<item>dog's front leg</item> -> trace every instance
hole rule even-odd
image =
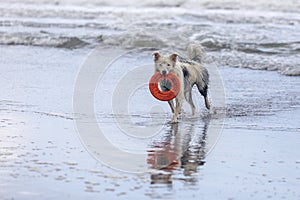
[[[173,100],[169,100],[171,101],[168,101],[168,103],[171,109],[171,110],[173,114],[175,110],[174,106],[174,104]]]
[[[173,116],[171,120],[171,123],[177,123],[178,121],[178,115],[180,114],[182,105],[182,100],[179,100],[177,97],[176,99],[176,105],[175,110]]]

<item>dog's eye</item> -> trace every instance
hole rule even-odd
[[[160,68],[162,65],[163,64],[159,64]]]
[[[168,66],[170,66],[169,62],[167,65]]]

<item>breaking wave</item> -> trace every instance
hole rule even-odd
[[[8,35],[2,34],[4,35],[0,35],[0,43],[3,45],[23,45],[42,46],[73,49],[83,47],[87,45],[88,43],[81,40],[81,39],[74,37],[45,37],[29,35],[19,34],[21,35],[15,34],[17,35]]]
[[[143,1],[131,0],[118,1],[96,0],[58,0],[54,2],[49,0],[27,0],[23,1],[17,0],[8,3],[4,0],[0,0],[0,45],[27,45],[70,49],[81,48],[92,48],[98,45],[119,47],[124,48],[151,47],[157,49],[168,49],[176,51],[184,51],[188,43],[196,41],[202,44],[207,51],[208,60],[218,63],[218,65],[265,70],[275,70],[284,75],[300,76],[300,55],[300,40],[299,36],[300,28],[300,5],[295,4],[293,0],[288,0],[283,3],[278,0],[263,2],[258,0],[250,1],[223,0],[211,1],[202,0],[198,1],[194,0],[185,1],[181,0],[149,0]]]

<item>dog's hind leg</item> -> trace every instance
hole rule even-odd
[[[206,84],[202,89],[199,84],[196,84],[199,91],[204,98],[205,102],[205,105],[207,109],[210,109],[210,105],[207,95],[208,87]]]
[[[173,114],[175,110],[174,106],[174,104],[173,100],[169,100],[171,101],[168,101],[168,103],[171,109],[171,110]]]
[[[195,106],[193,102],[192,95],[192,90],[189,90],[185,92],[185,95],[186,101],[190,104],[192,112],[192,115],[195,115]]]

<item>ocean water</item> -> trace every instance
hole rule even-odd
[[[225,66],[265,70],[275,70],[284,75],[296,76],[300,75],[300,69],[299,65],[300,59],[300,25],[300,1],[296,0],[282,1],[277,0],[267,1],[236,1],[232,0],[220,1],[172,0],[144,1],[130,0],[122,1],[70,0],[44,1],[30,0],[21,1],[19,0],[9,1],[0,0],[0,45],[27,45],[57,48],[75,49],[82,48],[93,48],[97,45],[131,49],[139,47],[152,47],[158,49],[167,49],[179,52],[183,52],[189,42],[198,42],[202,44],[208,53],[207,62],[213,62],[220,66]]]

